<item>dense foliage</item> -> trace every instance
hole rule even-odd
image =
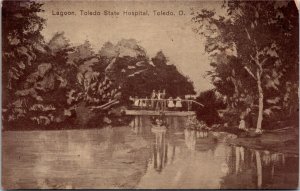
[[[156,57],[149,59],[144,49],[133,39],[124,39],[114,44],[107,41],[98,52],[93,50],[89,41],[74,47],[63,33],[56,33],[49,42],[45,42],[41,33],[46,21],[37,15],[42,11],[42,3],[27,1],[3,1],[3,68],[2,72],[3,80],[3,113],[2,117],[4,126],[19,127],[25,128],[35,126],[40,127],[78,124],[83,127],[87,125],[91,119],[95,118],[100,125],[102,121],[108,123],[112,122],[107,116],[113,113],[113,107],[129,104],[129,96],[135,96],[142,97],[149,96],[153,89],[166,89],[168,95],[174,96],[189,94],[194,92],[193,84],[177,70],[176,66],[168,64],[167,59],[162,52],[158,52]],[[177,89],[172,89],[176,85]]]
[[[203,107],[198,107],[196,111],[197,117],[198,119],[203,121],[208,125],[210,126],[217,123],[221,123],[223,122],[218,112],[221,110],[226,108],[226,104],[224,103],[222,98],[221,95],[216,92],[216,90],[210,90],[202,92],[201,92],[199,96],[197,97],[196,101],[203,104]]]
[[[224,7],[227,11],[227,16],[217,16],[215,11],[203,10],[195,14],[193,20],[197,25],[194,30],[206,38],[206,51],[211,57],[211,65],[214,69],[208,72],[217,91],[221,93],[226,100],[228,112],[236,116],[236,121],[253,114],[257,115],[256,122],[256,131],[260,133],[264,122],[268,122],[277,119],[281,115],[286,119],[292,116],[294,117],[298,115],[298,78],[298,44],[299,40],[298,35],[298,11],[293,1],[280,2],[268,1],[233,1],[229,0],[224,2]]]

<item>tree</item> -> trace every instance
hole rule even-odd
[[[62,33],[59,38],[55,36],[48,44],[53,44],[52,42],[55,38],[57,43],[61,43],[61,45],[56,45],[53,47],[61,47],[55,52],[59,55],[63,55],[63,60],[54,60],[54,62],[59,64],[60,71],[62,71],[61,75],[66,81],[66,87],[63,93],[62,107],[65,115],[70,116],[75,110],[79,124],[82,125],[86,125],[90,118],[96,114],[104,112],[104,115],[107,114],[107,110],[118,103],[119,95],[118,89],[113,85],[112,81],[107,78],[104,71],[96,65],[102,65],[100,60],[91,47],[91,44],[87,40],[81,45],[72,48]]]
[[[12,109],[9,113],[8,122],[16,122],[20,121],[25,122],[31,121],[39,125],[62,124],[75,115],[77,110],[83,109],[86,114],[82,112],[77,112],[77,117],[81,123],[80,119],[85,118],[85,121],[88,121],[90,116],[94,114],[108,109],[117,103],[119,98],[119,91],[115,88],[110,80],[105,77],[104,71],[97,71],[93,70],[92,66],[98,63],[98,59],[92,50],[87,40],[83,45],[75,47],[71,46],[68,39],[64,35],[64,33],[56,33],[49,42],[44,44],[45,52],[36,61],[36,66],[29,75],[24,76],[24,80],[20,85],[20,89],[17,89],[15,93],[17,99],[10,103]],[[88,114],[84,117],[80,116]],[[29,125],[34,125],[30,123]]]
[[[67,58],[68,52],[72,50],[67,39],[63,35],[63,33],[56,33],[48,43],[44,45],[45,52],[36,59],[36,67],[28,75],[24,76],[24,81],[20,85],[20,89],[16,89],[15,95],[19,98],[11,104],[16,106],[16,103],[22,103],[17,108],[22,111],[22,116],[23,120],[32,120],[38,124],[47,125],[53,122],[62,122],[65,118],[66,100],[66,93],[70,87],[69,79],[69,75],[75,72],[77,67],[67,64]],[[12,112],[12,117],[15,115]],[[14,118],[18,120],[18,117]]]
[[[2,6],[2,48],[3,52],[2,56],[3,60],[2,66],[3,94],[2,100],[3,106],[3,119],[7,120],[22,117],[25,111],[22,109],[23,101],[15,92],[22,89],[26,78],[30,73],[36,69],[38,64],[36,61],[45,51],[43,45],[44,41],[40,32],[44,26],[45,20],[37,15],[39,12],[43,11],[41,8],[42,4],[37,2],[29,1],[3,1]],[[17,115],[12,115],[13,112]]]
[[[3,71],[2,69],[4,87],[10,90],[14,88],[18,88],[18,83],[26,73],[29,70],[33,67],[37,52],[43,51],[42,42],[43,44],[43,38],[40,32],[43,28],[45,20],[38,16],[37,17],[37,13],[41,12],[41,5],[43,4],[29,1],[4,1],[2,9],[2,21],[3,31],[2,35],[3,39],[2,43],[3,53]]]
[[[208,125],[210,125],[221,122],[221,118],[219,117],[218,110],[223,109],[224,109],[225,104],[223,102],[222,98],[217,95],[219,94],[215,91],[217,90],[206,90],[208,91],[201,92],[199,96],[197,97],[196,101],[201,103],[205,106],[201,107],[199,107],[196,111],[197,117],[202,120]]]
[[[194,88],[192,82],[178,71],[175,65],[169,64],[167,58],[161,50],[151,60],[147,57],[146,52],[134,39],[123,39],[115,45],[109,42],[105,43],[99,53],[102,64],[97,67],[104,66],[105,73],[108,78],[121,87],[122,99],[127,104],[129,96],[148,97],[151,95],[152,90],[161,90],[166,89],[168,96],[182,96],[186,94],[194,94]]]
[[[297,17],[294,2],[290,1],[285,5],[278,5],[274,2],[262,1],[251,2],[243,1],[226,1],[225,5],[228,14],[228,18],[222,17],[216,18],[214,11],[203,10],[192,19],[201,26],[195,30],[207,38],[206,51],[210,53],[212,57],[216,58],[221,55],[225,55],[226,58],[234,57],[237,59],[228,59],[226,63],[232,63],[232,61],[237,60],[237,65],[231,65],[231,75],[227,76],[231,81],[235,89],[236,96],[242,95],[237,88],[238,83],[244,93],[252,95],[257,101],[258,108],[256,132],[261,133],[262,129],[263,113],[268,114],[273,109],[279,109],[275,107],[265,109],[265,101],[271,97],[266,97],[266,92],[273,92],[272,96],[280,96],[279,87],[285,82],[285,76],[290,75],[283,69],[296,63],[287,63],[282,54],[287,54],[285,47],[290,41],[282,40],[288,38],[293,39],[297,38],[294,31],[297,31],[295,22],[289,22],[288,18]],[[244,85],[249,82],[249,76],[251,81],[256,84],[256,88]],[[294,16],[292,17],[287,12],[285,8],[287,6],[293,11]],[[240,74],[248,72],[248,77],[244,77]],[[216,70],[218,78],[222,72]],[[236,67],[244,69],[242,70],[235,70]],[[220,69],[220,66],[215,67]],[[288,56],[291,57],[290,53]]]

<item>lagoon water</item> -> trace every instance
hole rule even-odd
[[[184,129],[185,119],[176,117],[167,118],[168,130],[153,128],[149,117],[136,116],[128,126],[120,127],[108,127],[99,129],[48,131],[6,131],[2,133],[2,187],[6,189],[54,188],[58,189],[63,188],[216,188],[230,189],[239,188],[298,188],[298,156],[276,153],[264,150],[256,150],[243,147],[232,146],[218,142],[209,134]]]

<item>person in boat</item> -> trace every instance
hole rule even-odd
[[[170,98],[166,101],[168,102],[167,105],[167,106],[169,110],[173,110],[175,106],[174,103],[173,98],[172,97],[168,97]]]
[[[159,126],[163,126],[163,120],[159,118],[158,117],[155,121],[156,125]]]
[[[159,118],[158,116],[155,120],[155,125],[160,126],[165,126],[165,128],[167,124],[166,121],[166,117],[164,113],[162,112],[160,112]]]
[[[153,90],[151,96],[151,108],[155,109],[154,108],[155,104],[155,100],[157,95],[155,90]]]
[[[182,99],[178,96],[175,101],[176,101],[175,108],[176,106],[176,110],[181,110],[182,108]]]

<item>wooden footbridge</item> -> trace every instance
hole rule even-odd
[[[185,99],[136,99],[132,101],[134,101],[134,105],[125,111],[126,115],[141,115],[156,116],[160,115],[171,116],[192,116],[196,114],[192,109],[193,104],[194,105],[202,107],[204,106],[200,103],[193,100]]]

